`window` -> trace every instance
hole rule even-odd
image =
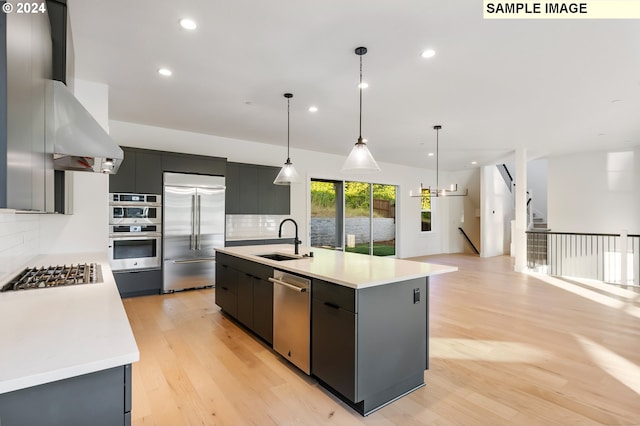
[[[432,225],[431,221],[432,217],[431,206],[431,194],[429,188],[422,188],[421,199],[421,232],[430,232],[432,229]]]

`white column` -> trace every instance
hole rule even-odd
[[[522,272],[526,271],[527,262],[526,243],[526,228],[527,219],[526,214],[527,192],[527,157],[525,148],[517,148],[515,155],[515,232],[512,236],[515,250],[515,272]]]

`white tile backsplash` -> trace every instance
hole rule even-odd
[[[289,217],[288,215],[226,215],[226,240],[274,239],[278,238],[278,231],[281,221]],[[284,224],[282,237],[291,238],[295,236],[295,227],[290,223]]]
[[[34,214],[17,214],[12,210],[0,210],[0,283],[12,278],[14,274],[22,268],[26,267],[30,261],[38,255],[40,251],[40,215]]]

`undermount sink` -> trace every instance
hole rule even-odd
[[[261,257],[268,259],[278,261],[294,260],[302,258],[301,257],[301,256],[292,255],[288,255],[277,253],[270,253],[266,254],[260,254],[256,256]]]

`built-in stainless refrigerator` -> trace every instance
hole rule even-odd
[[[224,246],[225,238],[225,177],[164,172],[163,177],[164,181],[163,202],[163,289],[164,293],[181,290],[215,285],[215,248]]]

